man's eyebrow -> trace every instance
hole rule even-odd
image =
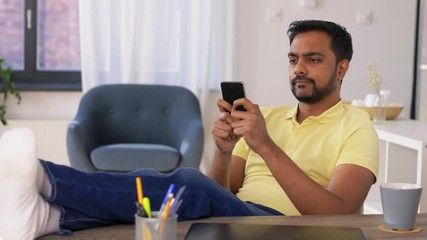
[[[302,54],[307,57],[310,56],[323,56],[321,57],[325,56],[323,53],[319,52],[309,52]]]
[[[288,57],[293,57],[297,56],[295,53],[291,52],[289,52],[288,55]]]
[[[324,57],[325,55],[323,53],[315,51],[311,52],[309,52],[303,53],[304,58],[305,57],[316,56],[320,56]],[[296,53],[290,52],[288,53],[288,57],[294,57],[299,56]]]

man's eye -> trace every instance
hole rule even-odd
[[[312,63],[317,63],[321,61],[322,60],[316,59],[310,59],[308,60]]]
[[[289,59],[289,63],[294,64],[298,61],[295,59]]]

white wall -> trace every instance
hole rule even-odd
[[[238,42],[236,79],[246,83],[249,97],[261,105],[286,105],[296,103],[289,89],[287,70],[288,69],[287,56],[289,45],[286,30],[291,21],[299,19],[320,19],[334,21],[346,27],[352,35],[354,48],[354,56],[349,70],[343,84],[342,98],[346,100],[361,99],[370,91],[364,81],[367,74],[367,65],[370,61],[377,60],[384,81],[383,85],[385,89],[390,89],[392,93],[391,101],[401,103],[406,106],[400,117],[409,117],[413,76],[415,30],[416,14],[416,0],[317,0],[317,8],[305,8],[301,7],[302,0],[237,0],[237,7],[236,38]],[[372,12],[372,25],[356,25],[356,11]],[[277,22],[269,22],[266,18],[268,8],[275,10],[282,10],[282,20]]]
[[[7,106],[7,119],[34,119],[41,120],[45,119],[64,120],[71,120],[77,111],[78,104],[82,95],[81,91],[68,91],[64,92],[56,91],[25,91],[21,92],[22,100],[21,104],[17,105],[16,101],[12,98],[8,99]]]

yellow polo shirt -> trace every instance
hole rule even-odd
[[[353,164],[368,168],[376,177],[378,173],[379,150],[377,134],[367,113],[361,110],[340,102],[318,117],[310,117],[300,124],[296,120],[297,107],[275,107],[262,109],[266,122],[267,131],[272,139],[296,164],[303,172],[323,187],[327,187],[336,167],[341,164]],[[244,183],[236,195],[239,199],[256,203],[275,209],[286,215],[301,215],[275,179],[263,159],[257,154],[251,151],[242,138],[234,147],[233,154],[246,160]]]

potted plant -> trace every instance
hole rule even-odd
[[[382,78],[376,62],[372,62],[368,64],[368,76],[366,80],[368,84],[375,92],[375,96],[373,112],[373,119],[374,123],[384,123],[386,119],[387,105],[386,107],[384,96],[381,92],[382,82]]]
[[[8,97],[9,94],[12,94],[17,99],[17,103],[20,104],[21,100],[21,97],[19,92],[15,87],[11,79],[12,71],[13,70],[9,67],[5,68],[3,65],[5,61],[4,59],[0,58],[0,78],[1,82],[0,94],[3,94],[3,98],[0,101],[0,121],[3,125],[7,125],[6,114],[6,101]]]
[[[368,75],[366,80],[369,86],[374,90],[376,95],[380,95],[380,93],[382,85],[382,78],[376,62],[372,62],[368,64]]]

